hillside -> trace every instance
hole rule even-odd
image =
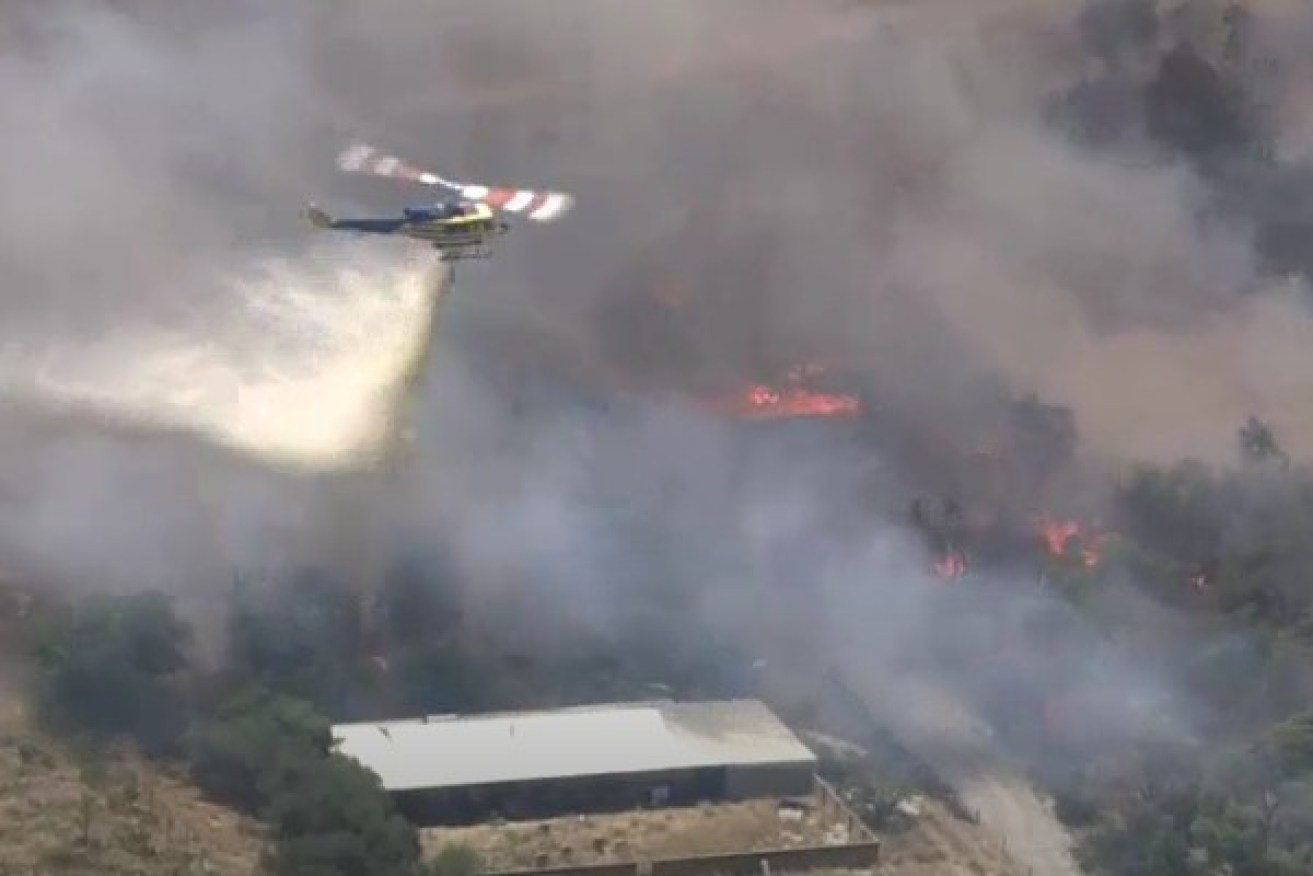
[[[125,752],[99,752],[81,755],[32,730],[11,703],[0,726],[0,874],[80,874],[150,876],[154,874],[257,874],[261,845],[257,826],[224,808],[203,802],[192,787]]]
[[[917,815],[914,825],[907,830],[882,836],[883,873],[893,876],[1025,876],[1025,869],[1014,862],[1005,846],[988,827],[974,825],[954,816],[938,800],[918,799],[913,802]]]
[[[188,782],[122,750],[86,756],[30,728],[11,700],[0,730],[0,873],[81,874],[152,876],[156,874],[258,874],[262,845],[259,826],[228,809],[205,802]],[[978,876],[1013,876],[1018,872],[1007,863],[1008,856],[988,830],[957,819],[935,800],[921,800],[916,803],[916,816],[910,828],[885,836],[885,871],[892,876],[923,876],[927,874],[974,874]]]

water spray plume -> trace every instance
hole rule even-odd
[[[432,341],[433,310],[446,276],[422,258],[341,262],[324,253],[315,259],[263,261],[235,274],[227,281],[232,301],[223,319],[190,329],[129,325],[88,346],[57,340],[13,341],[0,355],[0,394],[32,407],[91,416],[108,426],[189,432],[224,447],[281,466],[318,471],[354,467],[390,453],[397,439],[397,421],[407,386]]]

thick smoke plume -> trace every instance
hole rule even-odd
[[[4,328],[0,377],[15,399],[5,429],[6,538],[13,556],[83,586],[213,582],[234,568],[308,560],[379,523],[391,539],[446,543],[481,595],[527,589],[562,623],[619,624],[636,593],[682,588],[707,616],[791,658],[871,666],[878,681],[916,670],[942,690],[970,689],[977,679],[937,651],[943,588],[929,576],[921,547],[882,513],[928,482],[946,458],[987,444],[1014,399],[1030,394],[1071,407],[1088,461],[1230,455],[1236,426],[1252,413],[1268,419],[1296,455],[1313,447],[1309,316],[1297,281],[1286,291],[1261,268],[1246,220],[1206,221],[1210,183],[1170,155],[1082,146],[1049,121],[1048,108],[1094,64],[1072,8],[1041,2],[809,3],[781,0],[620,4],[600,0],[413,2],[338,3],[25,4],[0,26],[0,163]],[[309,197],[340,210],[387,210],[421,194],[333,176],[332,152],[359,136],[456,178],[574,190],[580,206],[559,226],[517,229],[491,263],[461,269],[444,310],[403,479],[391,483],[347,473],[308,475],[286,467],[289,455],[336,461],[365,438],[370,401],[392,388],[427,331],[422,273],[391,241],[312,240],[297,216]],[[873,450],[816,423],[759,436],[698,412],[687,401],[769,379],[802,362],[819,362],[862,387],[869,415],[907,440]],[[1110,722],[1137,733],[1144,686],[1107,660],[1096,683]],[[1284,93],[1269,114],[1289,155],[1307,148],[1307,93]],[[1003,599],[980,607],[978,635],[994,638],[1050,609]],[[1025,667],[1026,683],[1060,690],[1078,677]],[[782,650],[801,610],[818,619],[810,641]],[[599,412],[587,402],[633,391],[622,406]]]

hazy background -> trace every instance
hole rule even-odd
[[[966,453],[986,442],[1010,400],[1030,392],[1074,410],[1083,464],[1099,471],[1130,458],[1231,457],[1237,426],[1251,413],[1267,418],[1296,456],[1313,447],[1313,328],[1302,283],[1259,270],[1252,239],[1264,205],[1211,218],[1212,183],[1134,136],[1112,151],[1082,147],[1044,120],[1055,94],[1100,66],[1070,10],[1039,2],[805,3],[795,0],[479,2],[88,3],[18,3],[0,25],[0,291],[0,383],[10,400],[0,420],[0,536],[12,561],[68,587],[164,586],[193,595],[218,593],[234,571],[333,558],[359,562],[360,538],[445,547],[480,590],[526,588],[561,623],[617,624],[634,589],[668,585],[694,591],[706,613],[769,641],[810,611],[813,651],[831,621],[845,640],[833,655],[889,680],[915,665],[950,689],[978,681],[943,672],[935,649],[964,635],[1000,635],[1053,609],[1031,595],[981,603],[974,633],[943,624],[923,547],[885,515],[931,475],[939,453]],[[333,154],[357,136],[455,178],[572,190],[578,208],[559,225],[516,229],[491,263],[462,267],[440,318],[404,477],[355,475],[356,450],[376,445],[398,381],[426,345],[434,280],[423,254],[394,241],[316,237],[298,214],[310,198],[341,212],[390,210],[425,193],[335,174]],[[873,414],[915,440],[920,456],[853,442],[841,426],[808,423],[750,435],[685,403],[814,360],[860,383]],[[1260,83],[1283,154],[1306,157],[1310,148],[1309,65],[1295,60],[1310,23],[1292,4],[1272,4],[1284,18],[1256,29],[1263,54],[1294,64],[1279,89]],[[1086,681],[1121,707],[1103,709],[1111,724],[1143,731],[1145,714],[1184,721],[1141,667],[1133,674],[1108,657]],[[1030,662],[1006,670],[1029,683],[1061,690],[1074,676]],[[1086,667],[1102,645],[1071,641],[1062,667]],[[639,391],[609,411],[603,401],[618,390]],[[1131,112],[1112,88],[1103,110]]]

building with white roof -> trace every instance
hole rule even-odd
[[[343,724],[332,728],[337,750],[373,770],[404,812],[422,823],[461,823],[489,817],[530,817],[705,800],[807,794],[812,787],[816,756],[760,701],[741,700],[721,702],[679,703],[666,701],[466,716],[434,716],[401,721]]]

